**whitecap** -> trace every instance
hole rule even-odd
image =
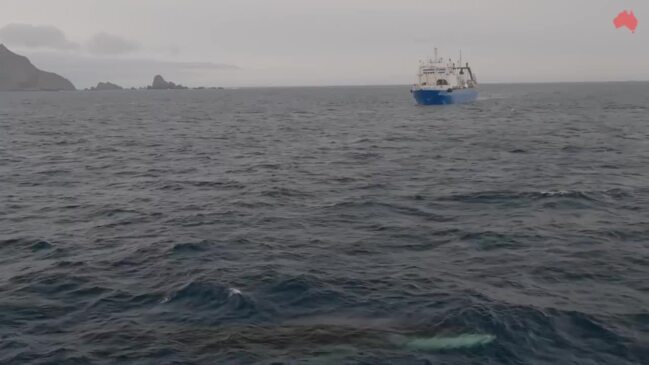
[[[235,295],[237,296],[242,295],[242,293],[239,289],[233,288],[229,288],[228,291],[228,297],[235,296]]]

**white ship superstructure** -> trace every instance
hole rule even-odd
[[[417,75],[418,79],[411,91],[416,99],[417,103],[424,105],[445,104],[451,104],[476,100],[478,94],[476,78],[468,64],[462,65],[462,58],[461,54],[457,62],[439,57],[435,48],[435,57],[425,61],[420,61],[419,70]]]

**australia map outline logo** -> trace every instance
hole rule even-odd
[[[638,24],[638,20],[631,9],[631,11],[624,10],[615,17],[613,21],[614,24],[617,29],[624,27],[628,28],[634,34]]]

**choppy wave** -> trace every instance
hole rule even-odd
[[[487,203],[500,201],[505,202],[520,200],[562,199],[569,199],[591,201],[596,201],[606,199],[623,199],[631,196],[630,192],[620,189],[610,189],[601,191],[575,190],[557,190],[517,192],[515,191],[491,191],[461,194],[457,194],[440,198],[440,200],[447,200],[471,203]]]
[[[406,87],[254,89],[212,91],[95,93],[4,93],[0,99],[0,302],[0,364],[528,364],[644,364],[649,357],[647,296],[649,177],[644,110],[649,103],[647,84],[631,83],[626,94],[611,93],[610,85],[488,85],[477,104],[447,108],[414,108]]]

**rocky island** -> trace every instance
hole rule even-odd
[[[73,84],[68,80],[54,73],[47,72],[40,70],[33,65],[27,57],[21,56],[14,53],[8,49],[2,44],[0,44],[0,91],[48,91],[71,90],[76,90]]]
[[[168,82],[160,75],[156,75],[154,78],[152,85],[147,87],[147,89],[163,90],[168,89],[186,89],[188,88],[184,86],[179,84],[178,85],[172,82]]]
[[[99,82],[96,87],[93,87],[88,90],[92,91],[96,91],[113,90],[123,90],[123,87],[117,85],[110,82]]]

